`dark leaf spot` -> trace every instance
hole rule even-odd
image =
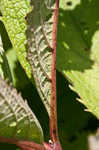
[[[72,4],[72,3],[73,2],[69,1],[65,3],[69,6],[73,5]]]

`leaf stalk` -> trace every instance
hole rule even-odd
[[[59,0],[56,0],[55,5],[54,16],[53,21],[53,25],[52,40],[52,50],[53,48],[52,55],[52,70],[51,75],[52,79],[51,90],[51,102],[50,113],[51,111],[50,120],[50,136],[52,143],[53,141],[53,146],[52,150],[61,150],[61,148],[58,136],[57,121],[57,110],[56,95],[56,50],[57,34],[58,19],[59,9]]]

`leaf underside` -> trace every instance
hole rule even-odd
[[[25,140],[33,140],[33,141],[41,143],[43,141],[43,137],[42,130],[38,121],[33,113],[29,107],[26,101],[23,100],[20,94],[17,94],[17,91],[12,86],[7,84],[7,82],[2,79],[0,75],[0,136],[3,137],[13,138]]]
[[[52,41],[53,20],[53,16],[54,6],[55,0],[50,1],[48,0],[37,0],[31,2],[31,6],[33,7],[32,11],[28,14],[26,18],[27,22],[27,35],[28,55],[28,59],[30,63],[32,69],[33,75],[35,79],[37,88],[43,102],[50,116],[50,106],[51,88],[51,71],[52,57],[51,53]]]

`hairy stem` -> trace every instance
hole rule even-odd
[[[56,48],[57,32],[58,17],[59,7],[59,0],[56,0],[56,3],[54,13],[53,26],[52,41],[52,71],[51,75],[52,77],[51,92],[51,106],[50,111],[51,109],[50,124],[50,136],[53,143],[57,141],[58,141],[58,137],[57,124],[57,112],[56,97]]]

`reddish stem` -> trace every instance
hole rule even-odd
[[[51,93],[51,105],[50,112],[51,110],[50,121],[50,136],[53,143],[52,146],[50,144],[44,143],[44,146],[33,142],[27,141],[20,141],[15,139],[11,139],[0,137],[0,142],[4,142],[12,144],[15,144],[24,150],[46,150],[44,149],[49,150],[62,150],[60,145],[58,137],[57,122],[57,113],[56,96],[56,48],[57,32],[58,17],[59,7],[59,0],[56,0],[56,4],[54,12],[54,20],[53,25],[52,42],[52,71],[51,76],[52,76]]]
[[[34,142],[27,141],[23,141],[11,138],[6,138],[0,137],[0,142],[12,144],[15,144],[19,147],[24,150],[45,150],[44,146],[40,144],[38,144]]]
[[[51,75],[52,77],[51,92],[51,105],[50,112],[51,110],[50,121],[50,136],[53,143],[57,141],[58,141],[58,137],[57,124],[57,112],[56,97],[56,48],[57,32],[58,17],[59,7],[59,0],[56,0],[56,3],[54,13],[53,26],[52,41],[52,71]]]

